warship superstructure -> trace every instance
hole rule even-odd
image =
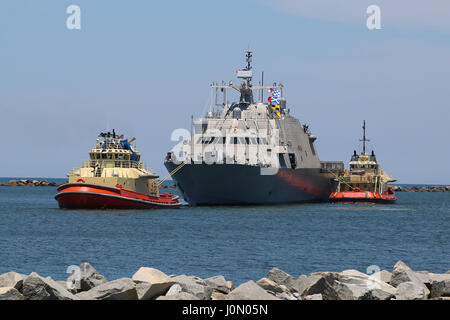
[[[187,202],[191,205],[272,204],[328,201],[330,193],[336,190],[337,183],[335,173],[343,170],[344,164],[340,161],[320,162],[314,142],[318,138],[312,134],[308,126],[291,115],[283,94],[283,86],[280,82],[265,87],[263,81],[257,86],[252,84],[253,73],[252,66],[252,51],[247,50],[245,68],[237,70],[237,78],[241,79],[241,84],[236,85],[231,81],[211,84],[212,96],[215,90],[215,108],[210,108],[205,117],[193,120],[191,138],[182,142],[180,147],[168,153],[165,160],[165,165]],[[227,90],[237,90],[240,100],[231,103],[227,101]],[[259,94],[259,101],[254,96],[255,92]],[[264,101],[264,94],[268,95],[268,100]],[[224,102],[218,104],[221,95]]]

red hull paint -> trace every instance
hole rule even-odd
[[[58,187],[58,194],[54,197],[58,202],[60,208],[75,208],[98,209],[138,209],[161,208],[177,208],[182,205],[178,201],[178,196],[165,193],[157,197],[153,197],[143,194],[120,188],[116,188],[82,183],[70,183]]]
[[[367,192],[362,191],[362,192],[349,191],[347,192],[335,192],[330,195],[330,202],[361,202],[384,203],[394,203],[397,199],[393,193],[385,193],[381,194],[376,192],[371,192],[367,191]]]

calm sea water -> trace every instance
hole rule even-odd
[[[86,210],[60,210],[54,198],[56,187],[0,187],[0,273],[14,271],[28,274],[33,271],[58,280],[65,280],[67,267],[87,261],[110,280],[132,276],[140,266],[150,266],[171,274],[197,275],[203,278],[221,274],[236,284],[261,278],[273,267],[278,267],[295,276],[318,271],[341,271],[345,269],[355,269],[365,272],[371,264],[390,271],[397,260],[402,260],[414,269],[439,273],[450,270],[450,193],[397,193],[399,203],[392,205],[355,204],[316,204],[237,207],[186,207],[176,210],[112,210],[108,211]]]

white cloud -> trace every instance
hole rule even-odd
[[[381,9],[382,28],[396,27],[400,28],[427,29],[432,29],[450,32],[450,0],[261,0],[270,6],[291,14],[309,18],[333,21],[355,23],[360,23],[365,26],[368,15],[365,11],[369,5],[378,5]]]

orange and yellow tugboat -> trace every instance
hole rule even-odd
[[[365,120],[363,126],[363,141],[363,149],[361,154],[357,155],[355,150],[349,165],[349,170],[344,170],[341,175],[337,177],[338,183],[337,191],[332,193],[330,197],[330,202],[362,202],[385,203],[394,203],[397,199],[393,190],[388,185],[388,183],[396,181],[382,170],[373,150],[370,155],[366,155],[366,146],[365,144],[368,140],[365,135]]]
[[[68,183],[60,186],[55,198],[58,202],[60,208],[118,209],[176,208],[181,206],[177,195],[159,193],[160,182],[157,181],[158,175],[146,168],[140,160],[141,155],[132,143],[136,139],[124,139],[122,135],[118,135],[114,132],[101,133],[94,147],[89,153],[90,160],[84,161],[81,168],[73,169],[68,176]]]

